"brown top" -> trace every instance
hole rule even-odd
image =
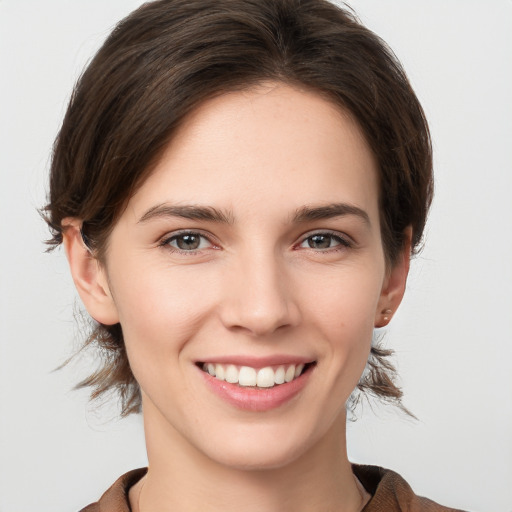
[[[353,471],[365,488],[373,496],[361,512],[462,512],[460,510],[444,507],[426,498],[416,496],[405,480],[398,474],[390,470],[374,466],[353,465]],[[79,512],[131,512],[128,497],[128,490],[147,473],[146,467],[128,472],[118,479],[103,495],[98,502],[91,504]]]

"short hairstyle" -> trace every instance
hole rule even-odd
[[[322,0],[159,0],[144,4],[117,25],[77,82],[54,147],[51,166],[49,199],[43,213],[52,233],[51,247],[62,243],[64,217],[81,218],[84,240],[96,257],[103,262],[110,233],[128,201],[150,174],[167,144],[186,117],[205,100],[231,91],[242,90],[270,81],[316,92],[350,113],[357,121],[378,164],[380,221],[384,252],[388,265],[393,265],[404,246],[404,230],[412,225],[412,252],[416,251],[421,241],[433,189],[431,140],[424,113],[397,58],[383,41],[360,23],[351,11]],[[85,345],[97,344],[105,355],[102,366],[78,386],[92,386],[93,399],[113,390],[120,392],[122,415],[141,410],[140,389],[129,367],[120,324],[110,326],[98,324],[94,328]],[[394,381],[394,368],[386,358],[392,352],[373,345],[365,374],[358,385],[359,389],[399,405],[402,394]]]

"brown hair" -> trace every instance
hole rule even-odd
[[[424,114],[400,64],[384,42],[358,22],[352,13],[323,0],[158,0],[143,5],[118,24],[80,78],[74,90],[60,131],[55,143],[51,168],[49,201],[44,214],[52,233],[51,246],[62,243],[62,221],[66,216],[82,219],[84,240],[97,258],[103,259],[111,231],[128,200],[149,175],[167,143],[188,114],[206,99],[229,91],[245,89],[265,81],[277,81],[318,92],[352,114],[359,124],[379,164],[381,229],[385,254],[389,265],[394,262],[403,247],[405,227],[412,226],[412,251],[416,249],[421,240],[433,189],[431,143]],[[140,410],[140,390],[129,367],[120,324],[112,326],[96,325],[86,344],[96,343],[106,355],[103,366],[81,384],[93,386],[92,396],[96,397],[110,390],[120,391],[123,415]],[[373,346],[366,374],[358,387],[379,397],[400,403],[401,391],[393,382],[394,369],[385,358],[390,352]]]

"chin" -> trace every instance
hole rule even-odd
[[[210,459],[226,467],[248,471],[268,470],[282,468],[296,461],[306,454],[318,441],[318,432],[312,436],[310,430],[304,431],[297,430],[290,432],[290,428],[274,428],[270,425],[260,426],[252,425],[249,431],[242,429],[236,433],[220,439],[211,438],[211,444],[204,447],[204,451]]]
[[[259,443],[255,443],[252,447],[245,446],[238,450],[231,448],[226,452],[212,454],[212,458],[218,463],[229,468],[245,471],[262,471],[282,468],[293,462],[302,455],[303,450],[296,448],[283,449],[283,446],[279,449],[271,445],[263,446]]]

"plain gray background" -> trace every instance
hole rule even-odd
[[[479,512],[512,512],[512,263],[512,1],[479,2],[468,0],[354,0],[351,4],[365,23],[389,43],[404,65],[430,120],[435,152],[436,198],[428,225],[425,251],[413,262],[406,299],[386,333],[386,345],[395,348],[407,404],[420,420],[414,423],[392,410],[365,406],[357,422],[349,424],[349,453],[353,461],[384,465],[401,473],[416,491],[442,503]],[[74,313],[77,302],[62,251],[47,255],[41,242],[48,234],[35,209],[44,203],[50,149],[76,77],[115,23],[142,2],[135,0],[0,0],[0,469],[0,512],[54,512],[76,510],[95,500],[122,472],[146,464],[141,419],[136,417],[117,422],[115,403],[98,410],[87,404],[87,393],[71,391],[71,387],[93,362],[89,359],[52,373],[77,347]]]

